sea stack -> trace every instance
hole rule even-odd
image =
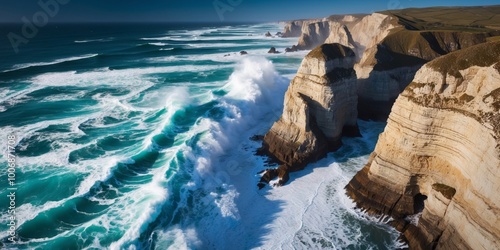
[[[354,199],[358,206],[371,214],[389,215],[395,219],[394,223],[403,233],[411,249],[498,249],[500,236],[499,216],[500,212],[500,113],[500,42],[482,44],[450,53],[426,64],[417,72],[413,81],[396,100],[386,126],[368,163],[346,186],[347,194]],[[416,215],[419,220],[411,222],[407,216]]]
[[[292,81],[285,95],[284,110],[281,117],[264,137],[262,150],[283,164],[276,170],[269,170],[265,173],[262,182],[268,182],[276,176],[280,177],[278,185],[282,185],[287,181],[289,172],[303,169],[307,163],[313,162],[325,156],[327,152],[340,148],[342,135],[359,135],[357,124],[357,110],[356,75],[354,69],[355,55],[352,49],[339,44],[323,44],[310,52],[304,59],[295,77]]]

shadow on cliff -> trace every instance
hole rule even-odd
[[[317,168],[330,167],[331,164],[336,163],[346,163],[351,159],[369,155],[373,152],[379,136],[383,131],[386,125],[386,122],[380,122],[357,120],[362,137],[342,137],[342,146],[337,151],[328,153],[326,157],[314,163],[308,164],[303,170],[290,173],[290,179],[284,187],[291,183],[295,180],[312,173]],[[350,166],[353,168],[348,170],[353,175],[363,167],[366,162],[362,165]]]

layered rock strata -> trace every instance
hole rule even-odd
[[[404,29],[401,27],[396,27],[389,32],[385,37],[372,47],[365,52],[360,61],[355,67],[358,76],[359,114],[361,119],[386,120],[393,104],[398,96],[412,80],[417,72],[423,64],[438,57],[460,49],[467,48],[474,45],[487,42],[487,38],[495,33],[483,32],[430,31],[412,31]]]
[[[389,117],[387,126],[380,136],[378,143],[367,164],[350,182],[346,187],[347,194],[362,208],[369,213],[388,215],[396,219],[394,223],[403,233],[411,249],[498,249],[500,245],[500,195],[500,42],[482,44],[448,54],[424,65],[417,73],[413,81],[398,98]],[[408,216],[417,214],[418,221],[409,222]]]
[[[411,81],[420,67],[427,62],[445,54],[481,43],[486,42],[488,37],[499,35],[498,31],[487,30],[459,31],[456,27],[452,30],[418,30],[414,26],[412,30],[407,29],[409,20],[405,20],[401,17],[389,14],[376,13],[369,15],[357,15],[333,16],[327,19],[302,21],[294,23],[295,31],[300,23],[302,28],[298,43],[295,47],[285,50],[288,52],[298,50],[311,49],[322,43],[339,43],[354,50],[357,58],[355,69],[358,77],[359,117],[363,119],[386,120],[393,104],[397,97]]]
[[[287,37],[299,37],[301,34],[303,23],[305,21],[301,20],[297,20],[295,21],[285,22],[284,30],[282,33],[282,37],[286,38]]]
[[[295,77],[291,82],[285,96],[283,114],[264,137],[262,151],[276,158],[282,165],[276,170],[270,170],[265,173],[262,181],[267,182],[279,175],[280,179],[279,184],[283,184],[287,181],[289,172],[303,169],[307,163],[320,159],[329,151],[337,149],[341,144],[341,135],[358,135],[356,106],[357,102],[356,85],[356,75],[354,70],[355,56],[353,50],[339,44],[324,44],[311,51],[304,59]]]

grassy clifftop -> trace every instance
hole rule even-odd
[[[448,74],[452,75],[456,77],[461,77],[460,70],[463,70],[472,66],[476,66],[485,67],[490,66],[496,63],[500,60],[500,41],[496,42],[485,43],[466,49],[454,52],[444,57],[441,57],[429,63],[428,66],[441,72],[444,74]]]
[[[500,5],[494,5],[492,6],[468,7],[443,7],[421,8],[413,8],[397,10],[390,10],[381,12],[381,13],[397,17],[400,24],[411,30],[459,31],[476,32],[484,32],[500,30]]]
[[[421,65],[438,57],[454,51],[459,50],[490,41],[496,41],[500,40],[500,4],[495,6],[473,7],[449,7],[415,8],[385,11],[381,13],[395,17],[394,22],[403,26],[393,29],[390,33],[380,44],[377,52],[372,55],[373,59],[366,62],[375,65],[375,70],[385,70],[404,66]]]

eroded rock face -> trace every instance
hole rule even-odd
[[[325,44],[310,52],[303,61],[295,77],[292,81],[285,95],[284,110],[281,117],[264,137],[263,150],[277,159],[283,164],[272,176],[280,175],[280,185],[285,182],[289,172],[303,169],[306,164],[322,158],[329,151],[337,149],[341,144],[341,138],[342,134],[358,135],[356,106],[357,102],[356,85],[356,76],[353,68],[355,61],[355,56],[352,50],[339,44]]]
[[[328,19],[302,21],[302,33],[295,49],[301,50],[310,49],[322,43],[338,43],[353,49],[356,55],[357,61],[355,68],[358,79],[358,93],[359,101],[358,110],[360,118],[368,120],[386,120],[393,104],[398,96],[412,80],[420,67],[431,60],[451,52],[478,44],[486,42],[487,37],[494,36],[500,33],[489,31],[480,32],[444,31],[409,30],[400,24],[400,20],[396,16],[378,13],[364,16],[353,16],[349,15],[332,17]],[[294,51],[290,48],[287,52]]]
[[[476,33],[449,31],[411,31],[398,27],[393,29],[380,41],[372,47],[366,50],[360,61],[355,67],[358,77],[358,91],[360,102],[358,107],[360,116],[363,119],[386,120],[393,104],[395,100],[398,96],[412,80],[419,68],[427,62],[441,56],[457,50],[467,48],[474,45],[486,42],[486,38],[493,34],[477,32]]]
[[[360,15],[356,16],[350,15],[338,16],[327,18],[320,20],[308,20],[300,21],[301,26],[302,25],[297,46],[298,50],[305,50],[312,49],[324,43],[338,43],[351,48],[355,50],[356,55],[361,56],[366,48],[371,47],[385,37],[390,29],[394,27],[390,22],[393,18],[383,14],[375,13],[371,15]],[[290,29],[288,24],[285,28],[285,32]]]
[[[282,37],[299,37],[301,34],[302,26],[304,21],[300,20],[296,20],[298,21],[291,21],[286,23],[284,29],[283,34],[282,32]]]
[[[383,214],[392,216],[408,241],[411,249],[495,249],[499,247],[500,231],[499,217],[500,211],[500,201],[498,193],[500,186],[500,42],[482,44],[448,54],[424,65],[417,73],[413,81],[398,98],[391,112],[386,129],[381,135],[367,165],[346,186],[347,194],[354,199],[358,206],[373,214]],[[406,216],[422,212],[417,224],[412,224],[405,221]]]

